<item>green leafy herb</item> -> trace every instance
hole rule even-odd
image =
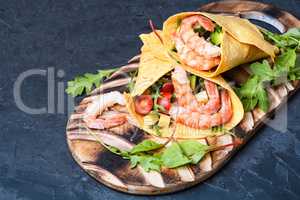
[[[147,140],[139,144],[130,151],[126,151],[118,150],[117,148],[105,145],[105,147],[113,153],[117,154],[125,159],[129,159],[131,163],[131,169],[139,165],[147,172],[152,170],[159,171],[162,166],[169,168],[175,168],[189,164],[196,164],[200,162],[207,153],[215,150],[222,149],[228,146],[232,146],[236,145],[233,143],[221,146],[210,146],[202,144],[195,140],[188,140],[180,142],[175,142],[171,145],[159,153],[152,152],[153,150],[157,150],[163,147],[163,146],[159,144],[152,141]]]
[[[160,124],[157,124],[160,122],[157,122],[151,126],[149,127],[154,130],[157,136],[161,136],[161,131],[160,131],[162,127],[158,125]]]
[[[279,56],[277,58],[275,64],[275,68],[282,68],[288,70],[293,67],[295,66],[296,59],[297,55],[294,49],[287,49],[286,51]]]
[[[264,88],[264,82],[266,78],[265,76],[261,77],[257,74],[255,74],[239,89],[238,93],[244,106],[245,111],[247,112],[255,108],[256,105],[265,112],[267,112],[269,107],[269,102],[267,93],[265,89]],[[255,66],[258,66],[257,62]],[[264,65],[263,63],[262,66]]]
[[[162,78],[154,84],[151,88],[153,101],[154,105],[153,103],[153,113],[154,111],[157,115],[159,111],[163,111],[163,112],[165,111],[164,107],[158,104],[157,103],[159,97],[161,97],[160,90],[160,89],[162,86],[164,82],[164,79]]]
[[[197,27],[196,27],[193,29],[195,33],[199,33],[199,35],[204,35],[207,31],[201,26]]]
[[[125,159],[129,159],[130,157],[130,156],[128,151],[124,151],[112,146],[106,145],[104,146],[111,152],[117,155],[121,156]],[[103,142],[102,145],[104,145]]]
[[[286,82],[288,80],[293,80],[300,79],[300,66],[297,62],[297,57],[295,49],[285,49],[275,60],[275,62],[272,68],[267,60],[263,60],[262,62],[256,62],[251,64],[250,68],[253,73],[251,77],[238,89],[238,94],[244,106],[245,112],[249,111],[253,109],[258,105],[259,108],[265,112],[267,112],[269,107],[269,101],[267,92],[264,87],[269,84],[276,85]]]
[[[287,49],[286,51],[279,56],[277,58],[275,62],[274,71],[274,72],[276,75],[276,84],[279,84],[286,81],[286,79],[290,80],[294,80],[299,79],[299,70],[298,70],[300,66],[298,63],[296,66],[297,59],[297,55],[295,49]]]
[[[261,63],[257,62],[252,64],[250,67],[251,71],[256,75],[262,79],[262,81],[270,81],[274,79],[274,75],[273,71],[270,66],[267,60],[263,60],[263,62]]]
[[[242,98],[241,100],[243,104],[244,110],[247,112],[253,110],[256,106],[258,102],[258,98],[254,97],[249,97],[251,98],[247,97],[249,98]]]
[[[135,70],[135,71],[129,73],[129,75],[131,78],[131,79],[127,86],[128,92],[131,93],[133,91],[136,79],[136,78],[138,71],[139,70]]]
[[[212,132],[223,132],[221,131],[225,132],[226,130],[223,125],[219,125],[221,126],[215,126],[211,128]]]
[[[269,103],[270,105],[267,92],[264,87],[262,83],[260,83],[257,87],[256,93],[257,92],[258,103],[258,107],[265,112],[267,112],[269,108]]]
[[[278,47],[283,49],[292,48],[300,49],[300,28],[291,28],[293,29],[289,29],[286,33],[282,34],[279,34],[273,33],[265,29],[261,29],[261,30],[264,35],[266,39],[272,42]]]
[[[160,148],[164,146],[162,145],[150,140],[145,140],[142,142],[135,146],[129,151],[124,151],[112,146],[106,145],[104,144],[100,141],[101,144],[105,147],[111,152],[122,157],[123,159],[127,159],[130,160],[131,166],[131,168],[135,168],[138,164],[147,172],[148,172],[152,170],[156,171],[160,171],[160,170],[162,163],[159,154],[151,154],[150,152],[154,150],[158,150]]]
[[[156,171],[160,171],[161,165],[162,164],[160,159],[159,156],[153,155],[133,155],[130,157],[131,167],[131,168],[135,168],[138,164],[147,172],[152,171],[150,170]]]
[[[297,55],[296,62],[295,61],[295,66],[291,68],[290,69],[290,70],[288,74],[289,79],[294,81],[295,80],[299,80],[300,78],[300,55]]]
[[[157,143],[151,140],[144,140],[144,141],[135,146],[130,152],[131,154],[135,154],[139,153],[144,152],[155,150],[156,150],[162,147],[163,145]]]
[[[287,37],[294,37],[292,38],[300,39],[300,28],[293,28],[289,29],[286,33],[282,34]]]
[[[124,159],[130,160],[131,168],[133,168],[139,165],[146,171],[148,172],[152,170],[156,171],[160,171],[161,167],[175,168],[189,164],[195,164],[199,163],[206,154],[211,151],[222,149],[228,146],[233,146],[239,143],[236,142],[220,146],[210,146],[202,144],[195,140],[187,140],[179,142],[174,142],[169,146],[163,149],[164,145],[155,142],[150,140],[145,140],[135,146],[129,151],[124,151],[112,146],[107,145],[100,140],[98,136],[93,133],[88,127],[86,127],[87,131],[101,144],[108,150],[113,153],[120,156]]]
[[[200,143],[200,142],[193,140],[187,140],[185,141],[179,142],[179,144],[182,150],[186,156],[190,158],[192,164],[196,164],[202,160],[202,159],[206,154],[209,150],[209,146]]]
[[[77,96],[81,95],[84,93],[82,92],[90,93],[93,87],[99,87],[101,83],[102,83],[104,79],[108,78],[111,74],[117,70],[117,67],[116,69],[100,70],[97,71],[99,72],[95,74],[87,73],[82,76],[78,76],[73,80],[68,82],[68,86],[66,90],[66,93],[74,97]]]
[[[185,165],[191,163],[191,161],[183,152],[178,143],[174,142],[172,145],[165,149],[165,151],[163,152],[161,157],[163,165],[169,168],[174,168]]]

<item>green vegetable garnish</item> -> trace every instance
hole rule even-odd
[[[110,152],[120,156],[124,159],[130,160],[131,168],[133,168],[139,165],[146,171],[148,172],[152,170],[156,171],[160,171],[161,167],[174,168],[180,167],[189,164],[198,164],[207,153],[213,151],[217,150],[222,149],[229,146],[234,146],[240,144],[240,140],[237,140],[232,143],[220,146],[216,146],[212,145],[210,146],[202,144],[195,140],[187,140],[179,142],[173,142],[170,146],[166,147],[165,144],[160,144],[150,140],[145,140],[133,147],[130,151],[126,151],[107,145],[100,140],[90,129],[86,127],[89,133]]]
[[[191,161],[183,152],[178,143],[175,142],[164,150],[161,157],[163,165],[169,168],[174,168],[185,165],[191,163]]]
[[[196,27],[193,29],[195,33],[199,33],[200,36],[204,35],[207,31],[201,26],[197,26],[199,27]]]
[[[257,106],[265,112],[267,112],[270,104],[267,92],[265,88],[266,85],[278,85],[289,81],[300,80],[300,57],[296,55],[300,48],[300,28],[293,28],[282,34],[277,34],[261,28],[261,30],[267,40],[275,44],[279,48],[281,53],[275,60],[272,68],[268,61],[264,60],[260,63],[261,62],[256,62],[251,65],[250,68],[253,73],[250,77],[241,87],[236,90],[244,106],[245,112],[250,111]]]
[[[97,71],[99,72],[95,74],[89,73],[83,74],[85,75],[75,77],[75,79],[71,81],[68,81],[68,86],[66,90],[65,89],[66,93],[74,97],[77,96],[82,95],[85,91],[87,94],[90,93],[93,87],[99,87],[103,80],[107,78],[114,72],[118,70],[118,68],[114,68],[116,69],[100,70]]]
[[[297,57],[295,49],[288,49],[276,58],[273,68],[272,68],[267,60],[263,60],[263,62],[256,62],[251,65],[250,68],[253,74],[238,90],[238,94],[244,106],[245,112],[250,111],[257,106],[266,113],[268,111],[270,102],[269,101],[267,92],[265,89],[265,85],[271,84],[273,85],[277,85],[281,83],[286,82],[286,79],[293,80],[300,79],[300,66],[295,66]]]
[[[107,145],[100,140],[98,136],[87,127],[88,133],[95,137],[96,140],[112,153],[120,156],[124,159],[130,160],[132,169],[138,165],[140,165],[144,170],[148,172],[152,170],[156,171],[160,171],[161,167],[175,168],[189,164],[196,164],[200,162],[205,155],[209,152],[217,150],[222,149],[229,146],[234,146],[240,144],[240,140],[237,140],[232,143],[224,145],[218,146],[210,145],[212,146],[205,145],[195,140],[187,140],[179,142],[173,142],[170,146],[166,147],[165,144],[160,144],[150,140],[145,140],[133,147],[130,151],[126,151]]]
[[[159,156],[159,155],[133,155],[130,157],[131,167],[131,168],[135,168],[138,164],[147,172],[152,171],[150,170],[156,171],[160,171],[161,165],[161,160]]]
[[[186,156],[190,158],[192,164],[197,164],[204,156],[208,151],[209,153],[209,148],[211,148],[207,145],[201,144],[200,142],[193,140],[187,140],[179,143],[180,146],[183,152]]]
[[[216,45],[220,45],[222,41],[223,37],[223,35],[222,28],[220,26],[216,26],[214,32],[213,31],[210,35],[210,40],[212,44]]]
[[[262,32],[267,40],[268,40],[275,43],[276,46],[283,49],[290,48],[296,48],[298,51],[300,48],[300,28],[291,28],[293,29],[289,29],[286,33],[282,34],[279,34],[273,33],[265,29],[261,29]]]
[[[191,89],[194,91],[196,87],[197,81],[197,76],[192,74],[189,76],[189,77]]]
[[[133,148],[132,149],[130,152],[131,154],[135,154],[139,153],[144,152],[155,150],[160,148],[164,145],[162,145],[150,140],[144,140],[144,141],[140,143]]]

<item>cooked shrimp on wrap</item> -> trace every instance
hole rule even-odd
[[[236,66],[269,56],[273,58],[278,50],[277,48],[266,41],[258,28],[246,19],[242,19],[238,17],[218,15],[214,14],[195,12],[187,12],[174,15],[167,19],[163,25],[164,43],[165,46],[175,59],[181,63],[187,70],[195,70],[201,73],[202,76],[211,77],[215,76]]]
[[[222,127],[222,129],[231,130],[239,123],[243,116],[243,107],[239,99],[226,81],[220,76],[212,78],[204,77],[197,73],[193,73],[186,70],[183,66],[172,59],[164,47],[157,35],[158,34],[163,37],[162,32],[158,31],[156,33],[142,34],[141,38],[144,44],[142,48],[142,52],[137,77],[134,77],[135,81],[134,87],[130,94],[125,95],[126,102],[129,112],[139,123],[139,127],[151,134],[155,134],[164,137],[169,137],[172,135],[177,138],[201,138],[215,135],[223,133],[212,131],[217,127]]]

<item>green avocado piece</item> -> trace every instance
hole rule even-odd
[[[196,87],[197,77],[198,76],[192,75],[189,76],[190,81],[190,85],[192,90],[195,90]]]
[[[212,44],[216,45],[220,45],[222,41],[223,35],[222,28],[218,26],[218,27],[215,28],[214,33],[213,31],[210,35],[210,40]]]

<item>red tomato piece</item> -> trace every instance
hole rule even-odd
[[[161,93],[161,96],[170,100],[171,100],[172,96],[172,94],[170,93]]]
[[[161,93],[171,93],[171,95],[174,91],[174,87],[172,83],[170,82],[166,82],[168,83],[163,84],[162,88],[160,90]]]
[[[134,101],[135,109],[138,114],[145,115],[147,114],[152,110],[153,106],[153,101],[151,95],[139,95],[141,96],[137,96]]]
[[[167,111],[169,111],[171,107],[171,97],[172,95],[168,93],[165,93],[168,95],[163,96],[158,98],[157,103],[157,104],[161,106]]]

